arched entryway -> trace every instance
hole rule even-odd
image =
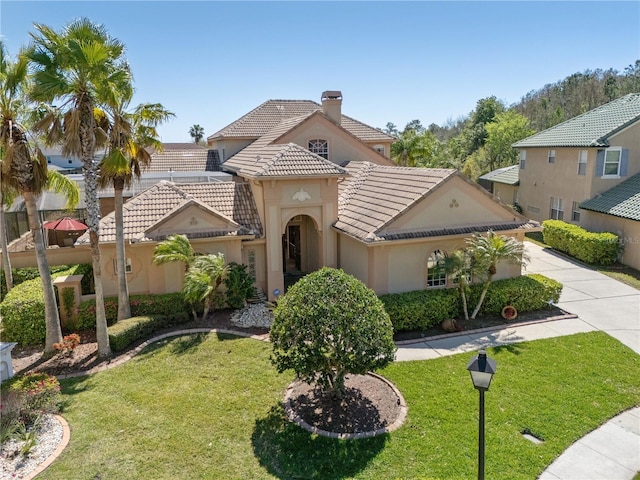
[[[321,268],[321,257],[320,253],[321,241],[320,233],[313,218],[307,215],[297,215],[290,219],[285,227],[282,237],[282,255],[285,292],[292,285],[305,275]]]

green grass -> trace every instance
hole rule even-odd
[[[281,399],[292,375],[278,375],[268,361],[271,345],[253,340],[213,334],[172,339],[155,344],[123,366],[88,377],[63,381],[64,415],[71,427],[71,442],[59,459],[38,478],[47,479],[261,479],[265,478],[370,479],[468,479],[476,476],[478,394],[473,388],[466,368],[470,353],[428,361],[395,363],[380,373],[398,385],[410,408],[405,426],[390,434],[366,440],[340,441],[315,436],[284,420]],[[487,479],[534,479],[569,445],[624,409],[640,404],[640,356],[604,333],[596,332],[488,349],[488,354],[497,361],[497,372],[486,398],[487,437],[486,458]],[[536,446],[520,435],[525,428],[546,441]]]
[[[640,290],[640,271],[616,262],[616,263],[610,266],[599,266],[586,264],[568,255],[561,252],[557,252],[566,256],[576,262],[579,263],[586,268],[592,269],[639,290]],[[544,248],[551,248],[544,243],[542,232],[531,232],[524,234],[527,240]]]

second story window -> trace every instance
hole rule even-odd
[[[321,139],[313,139],[308,142],[308,149],[312,152],[328,160],[328,144],[327,140]]]
[[[526,150],[521,150],[520,153],[520,169],[524,170],[525,169],[526,159]]]
[[[588,150],[580,150],[579,152],[578,167],[578,175],[582,176],[586,175]]]
[[[548,153],[548,163],[555,163],[556,151],[554,150],[549,150]]]

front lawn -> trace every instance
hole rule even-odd
[[[430,361],[396,363],[380,372],[398,386],[410,406],[406,425],[389,435],[363,440],[341,441],[317,437],[283,420],[281,398],[293,375],[279,375],[269,363],[270,343],[213,334],[181,337],[157,343],[121,367],[91,376],[63,381],[64,412],[71,428],[71,442],[60,458],[38,478],[51,479],[170,479],[351,478],[374,479],[399,478],[459,479],[476,477],[478,395],[472,386],[466,367],[472,352]],[[597,332],[487,349],[489,355],[497,361],[498,370],[486,399],[487,427],[486,471],[488,479],[535,479],[565,448],[609,418],[640,403],[640,356],[602,332]],[[537,446],[521,436],[525,429],[545,440]]]

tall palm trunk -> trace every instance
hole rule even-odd
[[[33,237],[37,264],[40,277],[42,282],[44,295],[46,326],[46,333],[44,354],[50,354],[54,352],[53,345],[62,341],[62,333],[61,329],[58,309],[51,274],[47,259],[40,217],[37,210],[36,197],[32,192],[24,191],[22,193],[27,211],[29,226]]]
[[[13,280],[10,259],[8,249],[6,229],[6,220],[4,204],[5,203],[0,203],[0,249],[2,250],[2,262],[7,294],[13,287]],[[0,196],[0,202],[1,202],[1,194]]]
[[[97,192],[97,165],[94,161],[95,149],[95,139],[93,131],[95,126],[92,103],[86,92],[79,105],[80,115],[80,125],[79,130],[81,154],[81,159],[83,163],[83,168],[85,188],[85,198],[88,217],[88,223],[95,288],[96,320],[96,335],[98,346],[98,353],[101,358],[111,356],[111,349],[109,343],[101,271],[101,257],[99,245],[99,229],[100,213]]]
[[[116,233],[116,260],[118,284],[118,321],[131,317],[131,312],[127,279],[126,275],[126,258],[124,234],[123,209],[123,195],[124,183],[120,178],[114,181],[114,192],[115,212],[114,210]]]

